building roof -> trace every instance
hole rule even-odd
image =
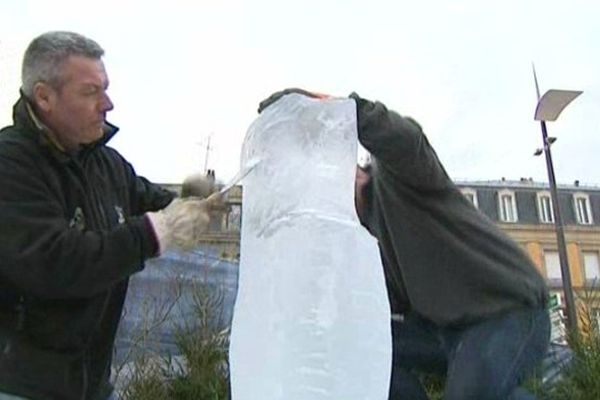
[[[549,184],[546,182],[540,182],[534,181],[530,178],[522,178],[519,180],[508,180],[504,179],[498,180],[454,180],[455,184],[460,187],[495,187],[518,188],[534,188],[542,190],[549,189]],[[558,190],[583,191],[600,191],[600,185],[582,183],[576,181],[571,184],[557,184]]]

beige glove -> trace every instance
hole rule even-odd
[[[209,227],[211,211],[218,208],[223,207],[223,198],[219,193],[215,193],[205,199],[200,199],[196,197],[179,198],[174,200],[163,210],[156,212],[148,212],[146,215],[152,226],[159,246],[159,254],[163,254],[167,250],[175,248],[185,250],[189,250],[198,245],[203,234],[207,232]]]

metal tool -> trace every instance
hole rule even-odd
[[[245,166],[237,172],[235,176],[225,185],[220,189],[219,193],[222,195],[229,191],[232,187],[238,183],[245,177],[260,163],[261,159],[252,159],[247,162]]]

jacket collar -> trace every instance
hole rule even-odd
[[[33,105],[25,95],[21,91],[21,96],[15,104],[13,108],[13,119],[15,126],[22,128],[25,133],[35,138],[42,147],[47,148],[50,153],[58,160],[62,162],[67,162],[75,156],[81,154],[88,153],[96,148],[109,142],[119,129],[118,127],[105,121],[103,129],[104,133],[102,138],[95,142],[81,147],[80,151],[72,152],[65,151],[49,132],[49,128],[43,124],[36,114]]]

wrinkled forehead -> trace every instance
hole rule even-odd
[[[86,84],[107,87],[109,82],[103,61],[100,59],[92,58],[81,56],[69,56],[61,66],[60,73],[64,82],[71,82],[79,84]]]

